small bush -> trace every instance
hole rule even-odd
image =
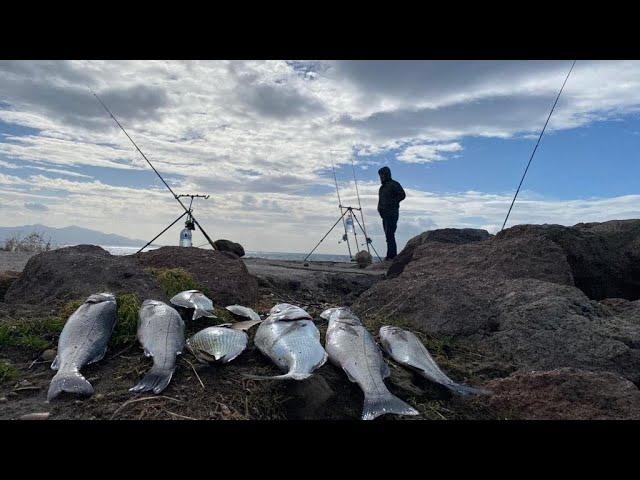
[[[179,293],[186,290],[201,289],[190,274],[182,268],[166,269],[150,268],[150,269],[145,270],[154,276],[167,297],[170,298]]]
[[[18,233],[5,240],[4,244],[0,249],[5,251],[26,252],[33,252],[38,253],[51,250],[51,244],[50,239],[46,239],[43,234],[34,232],[22,238]]]
[[[19,375],[19,371],[12,365],[6,361],[0,360],[0,383],[7,381],[15,380]]]
[[[139,310],[141,306],[141,302],[139,297],[134,293],[129,294],[122,294],[117,297],[117,322],[111,340],[111,344],[115,346],[125,344],[136,340]]]

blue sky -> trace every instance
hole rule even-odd
[[[152,61],[28,61],[0,63],[0,211],[3,226],[41,223],[56,227],[75,225],[138,238],[151,237],[181,213],[160,182],[89,93],[86,85],[97,91],[178,193],[209,193],[212,198],[197,203],[198,217],[215,238],[228,238],[243,243],[248,250],[307,252],[333,223],[338,214],[330,163],[335,163],[344,203],[356,204],[351,165],[354,160],[370,235],[383,251],[382,229],[376,211],[378,168],[388,164],[407,192],[398,229],[400,247],[412,236],[430,228],[469,227],[498,231],[540,130],[571,61],[339,61]],[[532,164],[509,223],[573,223],[640,217],[640,198],[636,186],[640,171],[640,61],[578,61]],[[336,230],[319,250],[324,253],[344,253]],[[180,226],[164,240],[173,244]]]
[[[608,121],[601,121],[578,128],[545,134],[527,174],[523,188],[544,196],[560,199],[603,197],[637,194],[640,175],[640,117],[635,113]],[[469,137],[459,142],[463,149],[444,161],[422,164],[409,164],[396,160],[398,150],[391,150],[378,155],[364,156],[363,159],[390,166],[395,178],[411,188],[438,193],[447,193],[471,190],[500,194],[514,193],[538,137],[504,139]],[[377,168],[357,168],[358,176],[361,180],[377,181]],[[339,179],[352,179],[351,165],[345,165],[337,171]]]

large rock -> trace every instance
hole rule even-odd
[[[580,224],[570,227],[555,225],[519,225],[499,233],[497,237],[501,239],[529,237],[532,241],[542,238],[552,241],[562,248],[571,269],[575,284],[591,298],[598,300],[611,297],[619,297],[633,300],[640,299],[640,220],[614,220],[609,222]]]
[[[487,240],[462,244],[425,241],[416,241],[409,261],[398,276],[378,283],[360,297],[353,308],[365,318],[402,318],[424,332],[441,337],[452,337],[470,344],[474,348],[491,352],[519,368],[544,369],[567,367],[614,371],[635,382],[640,382],[640,323],[633,307],[628,307],[629,314],[621,314],[605,304],[592,300],[577,286],[576,275],[584,282],[590,278],[607,278],[612,269],[603,264],[605,251],[594,246],[600,243],[621,248],[625,255],[609,252],[607,258],[614,262],[617,275],[626,281],[619,281],[614,292],[626,291],[637,280],[635,265],[627,264],[621,257],[635,258],[635,249],[640,233],[638,220],[595,225],[570,227],[530,225],[515,227]],[[598,271],[593,276],[589,272],[590,264]],[[622,240],[614,234],[619,230]]]
[[[485,230],[477,229],[459,229],[447,228],[427,231],[410,239],[404,248],[394,259],[387,272],[387,277],[392,278],[401,274],[407,264],[412,260],[415,249],[419,246],[429,242],[437,242],[451,244],[463,244],[486,240],[492,236]]]
[[[517,372],[506,378],[489,381],[485,386],[492,391],[492,395],[479,397],[475,401],[488,407],[497,414],[498,418],[529,420],[640,420],[640,390],[631,382],[611,373],[597,373],[568,368],[549,371]]]
[[[163,268],[182,268],[191,274],[198,284],[210,294],[214,303],[222,305],[239,304],[251,306],[258,300],[258,281],[254,276],[250,275],[243,261],[232,253],[195,248],[175,247],[162,247],[135,256],[137,261],[142,267]]]
[[[100,247],[91,245],[80,245],[40,253],[29,260],[21,275],[11,286],[5,296],[5,302],[13,303],[48,304],[80,299],[97,292],[108,291],[115,293],[137,293],[142,299],[151,298],[163,299],[164,295],[153,277],[142,269],[128,257],[112,255]]]
[[[48,304],[80,299],[98,291],[109,291],[115,293],[136,293],[142,299],[153,299],[168,300],[154,276],[148,271],[148,267],[163,268],[182,268],[192,275],[196,282],[211,295],[216,303],[225,304],[238,303],[252,305],[257,301],[257,280],[249,274],[242,261],[232,254],[195,248],[165,247],[141,254],[126,256],[114,256],[100,247],[89,245],[82,245],[54,250],[36,255],[30,259],[21,275],[11,286],[5,296],[6,303]]]
[[[239,243],[233,242],[229,240],[224,239],[220,239],[213,242],[213,245],[217,251],[225,252],[229,252],[233,253],[239,257],[243,257],[245,255],[245,251],[243,247]]]

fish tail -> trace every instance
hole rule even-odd
[[[477,388],[461,384],[453,383],[455,384],[445,385],[446,389],[447,388],[451,391],[461,396],[482,395],[490,395],[492,392],[488,390],[480,388]]]
[[[304,373],[291,372],[282,375],[272,376],[262,376],[247,374],[243,374],[244,377],[249,379],[256,380],[287,380],[291,379],[296,380],[303,380],[308,378],[312,376],[312,373]]]
[[[132,392],[139,393],[137,392],[153,391],[153,393],[158,394],[166,388],[170,382],[175,368],[162,368],[154,365],[138,384],[128,390]]]
[[[88,380],[77,371],[59,371],[53,378],[50,385],[47,396],[47,401],[51,401],[63,392],[67,392],[86,396],[90,396],[94,393],[94,389]]]
[[[418,415],[419,412],[399,398],[388,392],[381,395],[370,395],[365,397],[362,415],[362,420],[372,420],[381,415],[388,413],[400,415]]]

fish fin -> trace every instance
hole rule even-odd
[[[387,392],[381,395],[365,395],[362,417],[363,420],[372,420],[377,417],[384,414],[411,415],[418,415],[419,412],[402,400],[389,392]]]
[[[385,361],[383,359],[381,367],[381,374],[383,378],[388,378],[390,375],[391,374],[389,364]]]
[[[193,315],[192,320],[196,320],[199,318],[203,317],[214,318],[214,319],[218,318],[214,313],[213,311],[195,308],[194,311]]]
[[[173,368],[167,369],[158,367],[154,365],[138,384],[128,390],[138,393],[138,392],[153,391],[153,393],[158,394],[164,390],[167,387],[171,380],[174,370]]]
[[[107,346],[105,346],[105,348],[99,353],[89,360],[88,359],[87,365],[95,363],[103,359],[105,355],[107,350]]]
[[[223,363],[228,363],[230,362],[239,356],[242,351],[230,356],[228,355],[225,355],[219,359]]]
[[[490,391],[485,389],[473,387],[461,384],[453,383],[455,384],[443,384],[446,388],[455,393],[461,396],[482,395],[490,395],[493,393]]]
[[[290,379],[297,380],[303,380],[308,378],[313,375],[310,373],[300,373],[290,372],[284,375],[270,376],[260,376],[248,374],[243,374],[243,377],[254,380],[286,380]]]
[[[262,322],[262,320],[251,320],[247,321],[242,321],[231,324],[230,328],[234,330],[247,331],[253,327],[254,326]]]
[[[353,383],[357,383],[356,379],[349,373],[348,369],[343,367],[343,370],[347,376],[349,380]]]
[[[67,392],[87,396],[91,396],[94,392],[92,385],[79,372],[75,371],[70,372],[66,371],[59,371],[53,378],[50,385],[47,396],[47,401],[50,401],[57,397],[61,392]]]
[[[59,368],[59,357],[57,354],[53,361],[50,368],[57,371]]]

